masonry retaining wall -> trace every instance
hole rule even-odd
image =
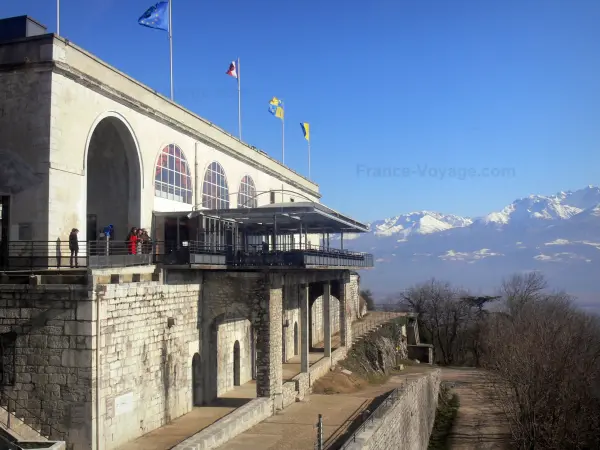
[[[429,439],[433,428],[437,406],[440,383],[441,371],[437,369],[423,375],[410,379],[408,385],[400,395],[397,401],[379,418],[367,423],[366,429],[357,435],[355,441],[347,445],[343,450],[386,450],[393,449],[424,450],[428,448]]]

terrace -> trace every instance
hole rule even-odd
[[[371,254],[344,249],[344,235],[350,233],[363,233],[368,227],[322,205],[310,202],[294,202],[250,208],[154,213],[152,226],[153,234],[152,241],[137,245],[134,251],[126,241],[99,240],[79,242],[79,252],[72,264],[81,268],[96,269],[158,264],[173,267],[224,269],[231,270],[242,269],[275,268],[304,269],[321,268],[352,269],[373,267],[373,258]],[[67,239],[53,242],[39,241],[21,241],[7,242],[0,270],[62,269],[71,267],[69,244]],[[332,235],[340,236],[337,248],[329,244]],[[318,235],[319,244],[313,243]]]

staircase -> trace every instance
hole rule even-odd
[[[61,450],[67,449],[65,441],[51,441],[46,437],[42,436],[40,431],[33,428],[26,423],[23,418],[19,418],[12,412],[16,409],[26,411],[31,415],[34,415],[30,411],[23,407],[14,399],[5,392],[0,392],[0,424],[0,450]],[[57,430],[52,430],[61,435],[63,435]],[[42,421],[40,417],[36,420]]]

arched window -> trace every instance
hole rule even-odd
[[[238,208],[253,208],[257,207],[256,190],[254,182],[252,178],[248,175],[243,177],[243,178],[240,184],[238,194]]]
[[[224,170],[218,162],[212,162],[206,170],[203,183],[202,206],[209,209],[225,209],[229,208],[229,193],[227,181]]]
[[[178,146],[172,144],[164,147],[158,159],[155,172],[155,196],[190,204],[192,203],[192,182],[189,165],[182,151]]]

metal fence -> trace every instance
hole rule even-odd
[[[384,416],[394,404],[398,402],[401,396],[408,383],[407,381],[406,384],[398,387],[393,390],[373,412],[366,417],[362,424],[357,428],[346,442],[341,446],[339,450],[343,450],[351,446],[351,444],[355,443],[358,435],[365,431],[368,427],[373,425],[374,421]]]
[[[126,241],[105,240],[91,241],[79,241],[75,249],[68,242],[58,239],[54,241],[23,241],[9,242],[0,269],[11,270],[25,270],[49,268],[108,268],[147,265],[160,263],[174,265],[206,264],[242,267],[273,266],[281,266],[304,267],[309,265],[343,267],[373,267],[373,255],[345,250],[314,246],[300,246],[293,248],[285,244],[264,248],[260,246],[249,246],[246,250],[232,245],[216,244],[193,241],[189,241],[178,244],[174,242],[148,241],[133,243]]]
[[[9,243],[3,269],[14,270],[25,270],[47,268],[100,268],[121,267],[154,264],[157,260],[157,256],[165,253],[165,244],[161,242],[141,242],[134,244],[124,241],[79,241],[77,247],[73,248],[65,241],[58,240],[53,242],[47,241],[18,241]]]
[[[353,339],[355,340],[367,334],[374,329],[381,325],[404,316],[404,314],[395,312],[371,312],[365,316],[362,320],[353,322],[352,329]]]

